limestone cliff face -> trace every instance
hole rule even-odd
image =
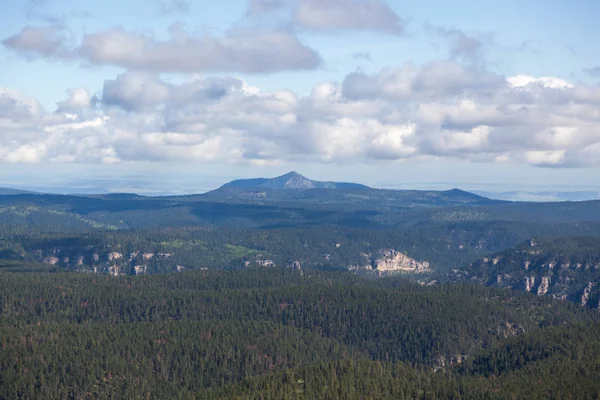
[[[403,253],[393,249],[385,249],[381,251],[380,256],[374,260],[374,269],[381,272],[398,271],[414,273],[423,273],[431,271],[429,263],[426,261],[420,262],[408,256]]]
[[[587,306],[590,299],[590,297],[594,284],[593,282],[589,282],[585,289],[584,289],[583,293],[581,297],[581,305],[583,306]]]
[[[530,292],[534,286],[535,284],[535,277],[526,277],[525,280],[525,291]]]
[[[163,262],[171,258],[173,253],[165,253],[145,252],[141,250],[136,250],[126,253],[114,251],[122,247],[119,245],[114,246],[106,245],[92,245],[83,247],[56,247],[45,249],[35,249],[30,252],[35,257],[36,261],[65,268],[74,268],[80,271],[87,271],[112,275],[134,274],[137,275],[150,273],[151,268],[148,262],[156,259]],[[166,267],[177,269],[176,265],[168,266]]]
[[[133,267],[135,268],[134,269],[135,275],[139,275],[146,274],[147,272],[147,266],[145,265],[137,265]]]
[[[51,256],[47,257],[42,261],[46,264],[55,265],[59,263],[60,259],[54,256]]]
[[[107,260],[110,262],[118,260],[120,260],[124,257],[123,256],[121,253],[115,252],[111,252],[107,254]]]
[[[541,282],[538,288],[537,293],[539,295],[543,295],[547,294],[550,286],[550,277],[545,276],[547,277],[541,277]]]
[[[467,280],[490,286],[510,288],[562,300],[569,300],[588,308],[596,308],[600,302],[600,255],[597,250],[600,246],[600,239],[593,237],[567,237],[554,239],[528,240],[512,248],[489,255],[462,268],[457,272],[448,273],[453,282]]]
[[[376,272],[380,275],[385,275],[398,272],[407,273],[426,273],[431,271],[430,264],[426,261],[418,261],[410,257],[405,254],[394,249],[383,249],[374,254],[361,253],[364,258],[364,263],[349,266],[349,271],[362,272],[367,272],[372,271]]]

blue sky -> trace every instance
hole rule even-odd
[[[367,184],[391,187],[460,186],[477,189],[514,188],[525,186],[595,188],[600,158],[600,60],[594,38],[600,35],[595,16],[600,15],[600,2],[581,0],[575,5],[565,0],[444,1],[436,0],[229,0],[216,2],[173,0],[83,2],[70,0],[31,0],[0,3],[0,186],[26,186],[53,185],[65,188],[86,186],[110,190],[159,191],[153,180],[158,174],[167,192],[192,192],[206,190],[236,176],[273,176],[293,169],[317,179],[359,180]]]

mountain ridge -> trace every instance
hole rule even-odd
[[[356,183],[343,182],[323,181],[317,181],[309,179],[295,171],[291,171],[283,175],[272,178],[255,178],[234,180],[221,186],[219,189],[235,188],[261,188],[279,190],[288,190],[293,189],[297,190],[308,189],[372,189],[368,186]]]

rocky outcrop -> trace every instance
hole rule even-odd
[[[58,264],[60,260],[58,257],[52,256],[48,256],[50,257],[46,257],[43,261],[43,263],[47,264],[54,265]]]
[[[147,266],[145,265],[137,265],[135,266],[134,267],[134,272],[136,276],[139,275],[146,274],[147,272]]]
[[[590,237],[565,237],[567,238],[528,240],[513,248],[489,255],[462,268],[459,273],[453,271],[447,275],[452,282],[468,281],[475,282],[485,285],[513,289],[562,300],[569,300],[589,308],[596,308],[600,297],[600,252],[600,238]]]
[[[381,251],[380,257],[374,260],[374,268],[378,271],[384,272],[397,271],[415,273],[423,273],[431,271],[428,261],[420,262],[396,250],[390,249],[385,249]]]
[[[293,270],[300,271],[301,269],[301,263],[297,260],[296,260],[291,263],[291,267]]]
[[[434,372],[442,370],[446,370],[446,368],[464,363],[467,360],[468,356],[463,354],[458,354],[449,357],[441,356],[437,357],[434,361],[435,365],[434,368]]]
[[[550,285],[550,277],[542,277],[541,280],[541,282],[538,288],[537,293],[539,295],[544,295],[548,293]]]
[[[119,276],[121,273],[120,267],[117,265],[113,265],[109,267],[108,268],[108,273],[113,276]]]
[[[376,272],[380,276],[392,273],[415,273],[417,274],[431,272],[430,264],[426,261],[418,261],[401,252],[394,249],[381,249],[376,256],[362,252],[361,255],[364,259],[364,263],[349,265],[348,270],[355,272],[367,272],[371,271]]]
[[[275,263],[271,260],[263,260],[257,259],[256,262],[259,266],[266,267],[274,267],[275,265]]]
[[[525,333],[525,329],[522,325],[513,323],[508,321],[505,321],[498,324],[498,326],[494,327],[488,329],[488,332],[499,337],[508,338],[508,337],[517,336],[521,335]]]
[[[583,306],[587,306],[589,302],[590,298],[590,295],[594,286],[594,283],[590,282],[589,282],[587,286],[585,288],[581,297],[581,305]]]
[[[108,253],[106,257],[109,262],[115,261],[123,259],[123,255],[121,253],[115,252],[110,252],[112,253]]]
[[[535,284],[535,277],[526,277],[525,280],[525,291],[530,292],[533,288]]]

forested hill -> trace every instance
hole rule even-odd
[[[369,189],[369,187],[361,184],[342,182],[323,182],[311,180],[294,171],[274,178],[259,178],[235,180],[222,186],[222,188],[263,188],[280,190],[284,189],[288,190],[293,189]]]
[[[422,287],[399,279],[370,280],[343,273],[255,268],[238,271],[199,271],[139,277],[113,277],[79,273],[19,274],[0,272],[0,398],[139,398],[260,399],[417,398],[429,399],[530,398],[593,398],[600,395],[598,313],[537,296],[468,285]]]
[[[513,248],[493,254],[469,265],[465,270],[453,274],[454,278],[471,280],[493,286],[507,287],[561,299],[568,299],[587,307],[596,308],[600,306],[600,237],[562,237],[554,239],[530,239]]]

